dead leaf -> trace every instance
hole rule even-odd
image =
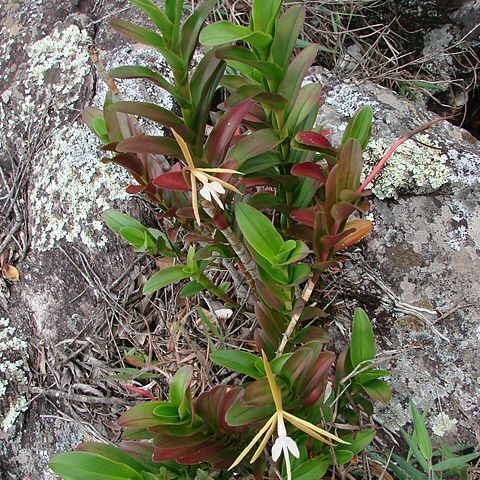
[[[5,279],[11,282],[18,282],[20,278],[18,270],[13,266],[5,262],[2,266],[2,274]]]
[[[371,461],[369,461],[370,468],[372,472],[377,478],[385,480],[394,480],[392,476],[387,472],[386,467],[377,462]]]
[[[160,269],[164,269],[172,266],[174,262],[174,259],[169,257],[162,257],[155,259],[155,263],[158,268]]]

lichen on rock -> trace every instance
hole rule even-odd
[[[10,325],[10,320],[6,318],[0,318],[0,408],[0,430],[6,432],[11,429],[20,413],[25,410],[27,402],[25,395],[28,382],[28,360],[27,343],[17,336],[16,328]]]
[[[36,155],[32,176],[35,180],[32,184],[30,199],[30,207],[32,222],[32,247],[40,252],[54,248],[62,238],[69,242],[79,241],[92,250],[103,249],[107,244],[108,238],[105,233],[102,218],[102,212],[113,206],[116,201],[127,201],[129,195],[124,191],[130,180],[129,175],[118,166],[101,163],[98,151],[98,139],[86,126],[75,123],[71,126],[65,126],[54,133],[49,148]]]
[[[423,188],[430,190],[435,190],[449,182],[452,172],[448,164],[448,155],[441,150],[441,145],[427,134],[420,134],[415,137],[415,141],[408,141],[402,144],[388,160],[380,176],[374,180],[372,190],[378,199],[393,198],[398,198],[399,192],[406,191],[413,186],[419,190]],[[383,156],[390,146],[384,139],[376,137],[370,141],[364,156],[365,164],[363,179],[368,174]]]

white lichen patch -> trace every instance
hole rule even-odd
[[[32,223],[32,247],[38,251],[44,251],[54,248],[62,238],[68,242],[79,241],[91,249],[96,250],[104,248],[108,240],[101,219],[102,212],[113,206],[116,201],[126,201],[129,197],[124,188],[131,182],[130,177],[122,168],[110,164],[106,165],[99,162],[98,139],[84,125],[74,124],[60,129],[53,135],[49,148],[36,156],[32,176],[32,189],[30,197],[30,204]]]
[[[26,70],[22,75],[22,82],[12,86],[12,90],[2,92],[0,106],[0,122],[5,126],[0,136],[0,145],[2,142],[1,137],[17,137],[30,134],[40,128],[45,130],[49,127],[54,128],[65,122],[79,99],[91,69],[89,62],[89,48],[91,44],[91,40],[86,31],[75,25],[63,28],[54,29],[49,35],[26,47],[27,59]],[[19,149],[19,154],[28,149],[24,147]]]
[[[441,412],[433,418],[431,422],[432,428],[433,433],[438,436],[442,437],[453,429],[458,422],[456,419],[451,419],[445,412]]]
[[[388,407],[381,407],[375,412],[374,418],[387,428],[394,431],[398,430],[407,424],[409,418],[409,414],[407,409],[397,400],[393,400]]]
[[[426,146],[413,141],[408,141],[402,144],[388,160],[383,169],[373,182],[373,192],[379,199],[392,198],[398,198],[399,191],[405,191],[412,188],[434,190],[447,183],[451,177],[452,171],[448,164],[448,155],[439,150],[431,148],[425,145],[429,145],[439,148],[440,144],[425,134],[420,134],[415,137]],[[379,161],[391,145],[386,143],[383,139],[372,138],[369,143],[365,156],[364,178]]]
[[[10,430],[18,416],[25,409],[26,399],[24,394],[28,381],[28,363],[27,343],[16,336],[16,329],[10,325],[9,319],[0,317],[0,405],[4,407],[4,412],[0,411],[0,429],[4,431]]]
[[[82,30],[76,25],[72,25],[63,30],[56,29],[49,35],[29,46],[27,52],[29,59],[29,72],[34,85],[45,87],[51,85],[53,92],[67,94],[74,88],[83,84],[83,77],[89,73],[90,69],[88,65],[89,59],[88,49],[91,44],[91,40],[86,31]]]
[[[331,90],[330,90],[326,99],[326,104],[334,107],[339,114],[349,118],[353,116],[357,110],[365,106],[374,107],[378,105],[378,102],[374,101],[370,96],[363,93],[359,87],[353,84],[351,85],[343,83],[338,85],[337,85]]]

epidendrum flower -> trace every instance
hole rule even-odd
[[[209,202],[215,201],[220,208],[224,210],[224,206],[218,194],[224,194],[226,188],[236,193],[241,194],[239,190],[233,186],[217,177],[210,174],[217,173],[243,174],[235,170],[224,168],[199,168],[195,166],[189,149],[183,138],[172,129],[173,134],[182,151],[187,165],[185,169],[190,175],[190,182],[192,190],[192,205],[196,221],[200,226],[200,218],[198,204],[197,179],[203,186],[200,190],[200,195]]]
[[[284,456],[287,473],[287,479],[291,480],[291,467],[289,455],[299,458],[300,454],[298,447],[294,440],[286,434],[285,420],[300,430],[328,445],[333,445],[327,438],[340,443],[347,444],[349,443],[325,430],[313,424],[283,410],[281,394],[280,390],[277,385],[267,358],[264,352],[262,351],[263,362],[269,385],[275,405],[276,411],[247,446],[241,453],[230,467],[229,470],[238,465],[245,457],[259,440],[263,437],[262,441],[249,462],[254,463],[259,457],[265,448],[275,429],[277,426],[277,436],[272,449],[272,457],[274,461],[279,460],[281,453]]]

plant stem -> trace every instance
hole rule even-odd
[[[303,291],[301,298],[301,304],[296,308],[296,312],[292,317],[287,328],[282,337],[282,340],[277,350],[276,355],[278,356],[282,354],[297,324],[305,307],[309,300],[314,290],[318,277],[313,276],[308,282]]]
[[[215,207],[206,201],[201,202],[202,207],[207,214],[215,223],[227,240],[237,256],[240,267],[243,270],[246,280],[253,292],[256,292],[255,281],[260,279],[255,262],[248,251],[237,236],[230,227],[221,213],[217,213]]]

